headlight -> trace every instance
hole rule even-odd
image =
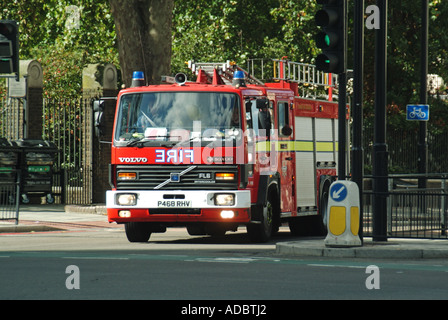
[[[235,203],[235,195],[233,194],[215,194],[214,201],[215,205],[224,206],[233,206]]]
[[[135,194],[117,194],[116,197],[116,203],[119,205],[128,206],[132,206],[136,205],[137,201],[137,195]]]

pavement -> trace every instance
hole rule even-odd
[[[280,254],[295,256],[320,257],[343,258],[363,258],[386,259],[448,259],[448,240],[421,239],[395,238],[390,238],[385,242],[375,242],[370,238],[364,238],[362,246],[356,247],[327,247],[324,243],[324,239],[310,239],[288,242],[281,242],[276,244],[276,252]]]
[[[55,231],[67,229],[78,228],[111,227],[118,226],[115,224],[110,224],[107,220],[107,213],[104,205],[96,206],[64,205],[20,205],[18,224],[15,224],[15,220],[0,220],[0,233],[11,233],[40,232]],[[0,215],[1,218],[1,210]]]
[[[362,246],[354,247],[326,247],[323,238],[303,238],[293,241],[276,242],[276,253],[287,256],[308,257],[356,258],[399,259],[448,259],[448,239],[425,239],[391,238],[383,242],[376,242],[365,236]],[[19,223],[15,225],[15,221],[0,221],[0,233],[42,232],[59,230],[69,227],[87,228],[92,227],[100,227],[109,228],[119,226],[115,224],[110,224],[107,220],[105,205],[82,206],[78,205],[21,205],[19,212]]]

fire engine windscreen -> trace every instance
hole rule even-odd
[[[241,136],[240,104],[238,96],[232,93],[212,92],[148,92],[144,93],[133,93],[123,94],[120,99],[114,144],[119,145],[128,145],[134,141],[162,144],[162,141],[201,141],[207,143],[218,140],[228,140],[239,141]]]

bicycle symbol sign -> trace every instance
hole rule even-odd
[[[429,119],[429,105],[407,105],[407,111],[406,118],[407,120],[428,121]]]

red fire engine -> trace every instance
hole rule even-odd
[[[317,77],[314,66],[296,63],[285,60],[277,60],[275,66],[277,80],[271,83],[263,83],[233,63],[188,63],[197,76],[196,82],[188,82],[184,74],[164,78],[168,84],[143,86],[140,72],[134,73],[133,87],[121,90],[118,96],[113,136],[110,181],[113,189],[107,192],[106,203],[109,222],[124,223],[128,240],[132,242],[147,242],[152,233],[165,232],[167,227],[185,226],[191,235],[222,235],[227,231],[236,231],[238,227],[245,226],[251,239],[258,242],[266,241],[287,221],[292,233],[326,233],[325,225],[329,186],[336,176],[338,145],[338,104],[333,102],[299,97],[299,84],[329,86],[327,75],[321,74],[320,78],[310,79],[310,73]]]

